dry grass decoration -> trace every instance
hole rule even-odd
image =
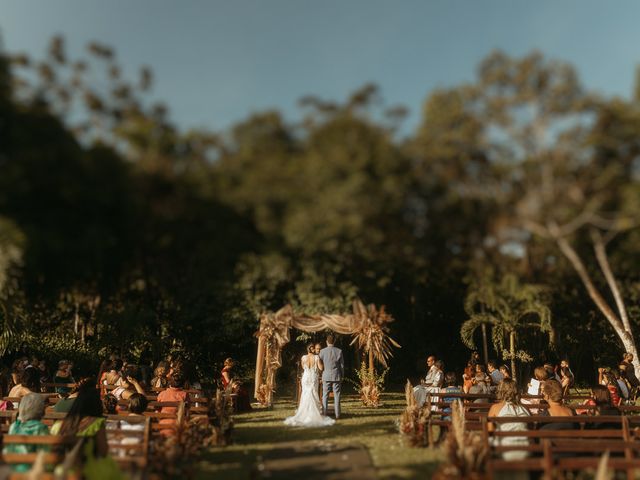
[[[170,436],[161,436],[153,442],[151,452],[151,470],[164,476],[177,476],[181,478],[190,478],[196,463],[190,461],[198,457],[203,450],[212,445],[216,439],[216,418],[208,418],[204,416],[196,416],[192,418],[187,418],[187,412],[185,403],[181,402],[178,408],[176,416],[175,434]],[[216,400],[212,402],[212,410],[216,410],[220,402],[217,392]],[[228,415],[224,402],[221,403],[224,409],[223,415]],[[227,427],[231,421],[230,416],[226,416]],[[214,413],[209,411],[210,416]]]
[[[350,345],[355,345],[368,359],[368,370],[363,362],[361,368],[357,373],[359,384],[358,391],[364,406],[375,407],[380,406],[380,395],[383,390],[384,381],[388,368],[388,361],[392,356],[392,347],[400,348],[399,344],[389,336],[389,329],[388,324],[393,321],[393,317],[386,313],[384,305],[379,310],[372,303],[366,307],[360,302],[354,302],[354,315],[357,322],[362,327],[354,333],[354,337]],[[386,368],[382,373],[378,373],[375,368],[375,360]]]
[[[430,398],[421,408],[417,404],[413,392],[413,387],[408,379],[405,388],[406,407],[401,416],[399,422],[399,431],[407,445],[413,447],[424,447],[433,445],[433,439],[430,426],[431,410],[431,403]]]
[[[465,427],[465,417],[464,408],[459,400],[452,402],[451,423],[451,429],[444,441],[443,448],[447,460],[438,468],[433,477],[434,480],[473,479],[481,479],[486,477],[486,464],[488,457],[488,447],[478,432],[467,431]]]
[[[232,386],[230,385],[224,390],[218,389],[215,398],[210,407],[209,417],[213,429],[212,444],[218,446],[225,446],[231,444],[231,437],[234,423],[232,418],[233,410],[233,406],[231,394],[232,392]]]

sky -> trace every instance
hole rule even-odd
[[[5,50],[12,53],[25,52],[36,57],[44,55],[48,41],[55,34],[63,33],[71,56],[78,55],[91,39],[113,46],[124,69],[132,78],[140,65],[151,65],[155,75],[154,98],[165,101],[179,127],[223,130],[255,112],[276,108],[292,122],[301,115],[296,101],[309,93],[328,100],[342,101],[367,82],[377,83],[387,106],[404,105],[411,111],[402,130],[409,132],[418,124],[423,103],[432,89],[453,86],[474,80],[476,65],[495,48],[519,57],[537,48],[548,57],[569,62],[576,67],[585,86],[609,95],[630,96],[640,55],[640,0],[559,0],[386,0],[224,0],[0,0],[0,33]]]

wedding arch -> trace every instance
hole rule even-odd
[[[353,336],[351,344],[368,355],[370,372],[374,370],[374,360],[386,367],[388,359],[392,357],[392,347],[401,348],[388,334],[389,330],[388,324],[395,319],[385,311],[385,306],[378,308],[372,304],[366,306],[359,300],[354,300],[352,313],[340,315],[336,314],[311,315],[296,313],[290,304],[275,312],[268,312],[260,315],[260,326],[255,335],[258,339],[254,397],[263,405],[271,406],[276,384],[275,379],[277,370],[281,367],[281,355],[283,347],[290,341],[290,332],[292,328],[309,333],[330,330],[336,333]]]

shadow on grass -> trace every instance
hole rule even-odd
[[[278,443],[294,441],[305,441],[331,439],[335,438],[356,437],[366,434],[372,430],[383,429],[388,429],[392,432],[396,427],[388,420],[382,420],[380,421],[374,421],[361,424],[341,421],[329,427],[313,428],[291,427],[285,427],[282,425],[268,425],[264,426],[258,425],[253,426],[249,429],[238,429],[236,433],[236,441],[240,444],[250,444],[254,445],[265,444],[273,445]]]
[[[393,468],[386,468],[379,470],[378,475],[380,479],[389,480],[425,479],[431,478],[435,472],[440,462],[426,462],[422,463],[406,464],[401,467]]]

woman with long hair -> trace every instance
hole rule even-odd
[[[91,446],[87,450],[92,456],[103,457],[108,454],[108,448],[102,402],[98,391],[95,386],[95,380],[87,380],[79,390],[78,394],[70,408],[68,413],[65,419],[54,424],[51,429],[51,433],[68,436],[87,437],[87,444]]]
[[[498,402],[490,407],[487,417],[530,417],[529,411],[520,404],[516,383],[511,379],[504,379],[498,386],[496,393]],[[526,420],[522,422],[494,423],[489,421],[488,426],[490,431],[528,431]],[[522,437],[514,436],[512,437],[495,437],[497,444],[513,446],[518,445],[528,446],[528,441],[527,437]],[[506,452],[502,455],[505,460],[516,460],[525,458],[528,455],[526,451],[519,451],[515,450]]]

